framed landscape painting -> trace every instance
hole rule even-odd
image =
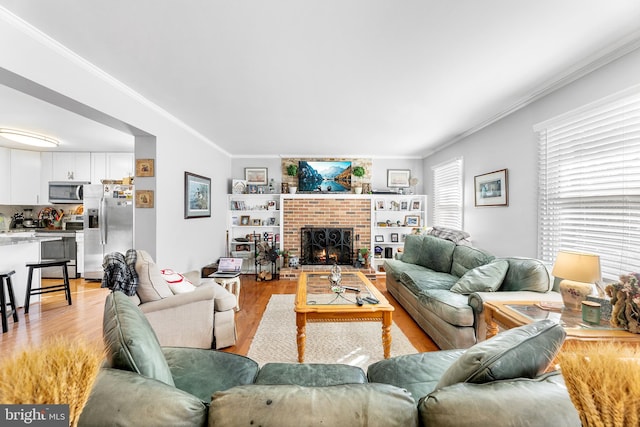
[[[474,177],[475,195],[475,206],[508,206],[508,174],[506,168]]]
[[[195,174],[189,172],[185,172],[185,188],[184,199],[185,219],[211,216],[211,179],[206,177]]]
[[[409,187],[409,182],[411,170],[397,170],[387,169],[387,187],[394,188],[404,188]]]
[[[267,185],[268,181],[268,168],[245,168],[245,179],[249,185],[257,185],[255,186],[263,185]]]

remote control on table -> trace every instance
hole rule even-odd
[[[363,306],[364,302],[363,303],[363,299],[358,296],[357,298],[356,296],[356,304],[359,306]]]
[[[341,286],[346,290],[350,290],[354,292],[359,293],[360,291],[360,289],[358,288],[347,286]]]
[[[368,297],[364,297],[363,300],[372,304],[378,304],[379,302],[380,301],[371,296],[366,296]]]

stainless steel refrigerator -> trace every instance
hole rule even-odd
[[[103,276],[103,269],[102,264],[105,255],[112,252],[120,252],[125,254],[127,250],[133,248],[133,185],[122,185],[106,184],[104,185],[85,185],[83,189],[84,193],[84,278],[88,280],[101,280]]]

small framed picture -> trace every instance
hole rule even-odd
[[[475,206],[508,206],[508,178],[507,169],[504,169],[480,175],[474,177],[475,194]]]
[[[394,188],[404,188],[409,187],[409,182],[411,170],[399,170],[387,169],[387,187]]]
[[[276,224],[276,219],[275,217],[271,217],[270,219],[269,217],[269,225],[271,226],[275,226]]]
[[[259,219],[253,219],[252,222],[253,226],[260,226],[262,225],[262,221]]]
[[[247,188],[247,184],[246,180],[234,179],[232,181],[232,194],[243,194],[246,192]]]
[[[241,216],[240,219],[240,225],[244,226],[248,226],[250,221],[250,216],[246,215],[248,216]]]
[[[399,242],[399,237],[398,233],[391,233],[390,238],[391,238],[391,242]]]
[[[402,200],[400,203],[400,210],[401,210],[405,211],[409,209],[408,208],[409,202],[405,200]]]
[[[421,200],[419,199],[413,199],[411,202],[411,207],[410,209],[414,211],[418,211],[421,210]]]
[[[269,200],[267,203],[267,210],[276,210],[277,204],[278,203],[274,200]]]
[[[254,184],[248,184],[248,194],[258,194],[258,186]]]
[[[268,168],[245,168],[245,179],[248,184],[261,185],[268,185]]]
[[[384,242],[384,238],[383,235],[375,235],[375,242]]]
[[[207,177],[202,176],[185,171],[185,177],[184,181],[185,186],[184,195],[184,218],[211,217],[211,179]]]
[[[405,218],[405,226],[410,227],[419,227],[420,225],[420,216],[416,215],[406,215]]]
[[[154,208],[154,190],[136,190],[135,192],[136,196],[135,201],[136,201],[135,206],[137,208]]]
[[[383,199],[377,199],[375,203],[375,209],[378,210],[386,210],[387,208],[386,201]]]
[[[154,159],[136,159],[136,177],[154,177]]]

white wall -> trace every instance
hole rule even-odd
[[[33,81],[145,131],[157,137],[156,156],[156,188],[155,203],[157,215],[156,234],[157,249],[156,258],[158,265],[182,271],[199,268],[224,254],[225,236],[225,215],[226,203],[221,203],[227,192],[227,177],[231,175],[229,158],[207,142],[123,87],[119,86],[64,50],[18,25],[5,16],[0,15],[0,67]],[[184,220],[184,175],[185,170],[212,178],[212,218]]]
[[[640,50],[636,50],[527,106],[474,134],[424,159],[425,178],[431,182],[431,167],[457,156],[464,156],[464,227],[471,235],[475,245],[486,249],[498,256],[511,255],[537,257],[537,140],[532,128],[538,123],[640,83]],[[474,207],[474,176],[505,168],[509,171],[509,207]],[[425,190],[428,195],[432,195],[433,189],[428,185]],[[432,218],[433,207],[430,202],[429,218]]]

